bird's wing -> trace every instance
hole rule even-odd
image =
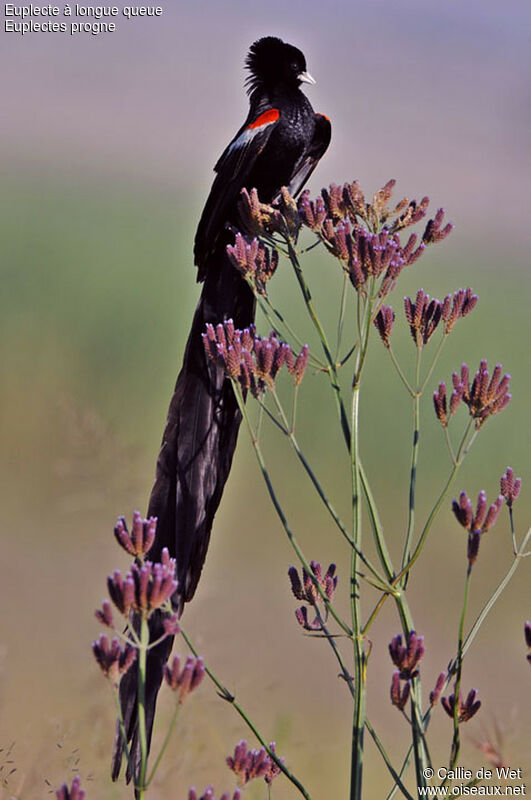
[[[288,188],[290,195],[294,197],[301,191],[319,161],[329,146],[331,138],[331,124],[329,118],[322,114],[316,113],[314,135],[308,148],[297,165]]]
[[[247,179],[258,157],[267,143],[272,132],[278,123],[281,112],[276,108],[269,108],[266,110],[249,116],[245,123],[224,151],[214,168],[217,173],[199,223],[194,243],[194,257],[198,270],[198,280],[204,280],[206,273],[206,260],[216,245],[216,241],[227,221],[227,217],[241,190],[246,184]]]

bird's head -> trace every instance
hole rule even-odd
[[[307,71],[304,54],[297,48],[275,37],[263,37],[252,44],[246,59],[246,66],[250,73],[246,81],[249,94],[258,88],[272,89],[281,87],[290,88],[298,88],[303,81],[314,85],[315,81]]]

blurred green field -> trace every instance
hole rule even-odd
[[[202,198],[197,192],[143,184],[18,171],[4,174],[0,196],[1,278],[0,342],[2,455],[0,464],[4,547],[0,602],[4,609],[1,643],[0,747],[11,745],[15,769],[0,797],[41,798],[78,767],[93,800],[130,797],[122,785],[110,786],[107,775],[113,728],[112,700],[89,651],[98,629],[92,613],[105,593],[105,575],[125,562],[113,543],[112,528],[116,515],[145,509],[166,411],[198,292],[190,252]],[[185,616],[186,628],[203,653],[318,799],[347,796],[350,713],[334,662],[321,641],[311,641],[297,629],[285,570],[294,559],[268,500],[246,434],[242,433],[234,467],[215,526],[211,548],[197,597]],[[513,399],[507,410],[485,426],[455,486],[475,497],[482,487],[493,500],[507,463],[525,480],[516,516],[520,534],[529,520],[529,298],[531,279],[521,248],[508,249],[488,236],[479,244],[455,223],[456,231],[402,276],[392,300],[400,321],[395,345],[405,369],[411,371],[414,349],[402,317],[402,297],[421,286],[435,296],[470,284],[481,298],[473,315],[457,325],[429,385],[424,406],[419,479],[419,519],[427,513],[449,469],[443,438],[433,414],[430,391],[465,360],[475,369],[482,356],[511,372]],[[529,678],[522,624],[529,615],[529,565],[525,563],[481,632],[464,672],[464,686],[478,688],[485,707],[464,733],[464,764],[475,766],[484,762],[472,740],[484,740],[496,725],[504,731],[504,753],[513,767],[529,767],[530,715],[522,701]],[[398,555],[406,517],[411,414],[408,400],[382,346],[375,337],[362,398],[362,452],[394,554]],[[425,634],[427,651],[423,669],[426,692],[453,654],[465,566],[465,538],[445,504],[408,590],[419,633]],[[184,707],[181,723],[150,798],[185,798],[188,787],[215,783],[220,792],[231,785],[223,759],[247,731],[207,684]],[[283,441],[269,428],[265,447],[280,496],[308,558],[339,563],[339,606],[346,610],[348,555]],[[304,449],[338,508],[348,520],[348,466],[338,430],[333,403],[322,375],[307,374],[301,392],[298,428]],[[387,700],[392,667],[385,648],[399,626],[390,603],[371,636],[369,714],[391,752],[398,757],[405,747],[406,725]],[[510,539],[505,516],[483,544],[474,575],[471,614],[480,607],[511,561]],[[325,323],[334,332],[341,284],[338,265],[319,250],[306,260],[308,278]],[[272,286],[272,297],[314,347],[288,265],[284,263]],[[366,776],[373,797],[382,797],[390,781],[369,744]],[[438,714],[434,722],[434,762],[445,763],[449,744],[451,723]],[[274,797],[297,796],[286,783]],[[248,790],[249,799],[264,797],[259,785]],[[169,699],[161,696],[161,719]]]

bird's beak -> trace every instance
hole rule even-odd
[[[316,80],[307,72],[303,72],[298,75],[298,79],[302,82],[314,85],[316,84]]]

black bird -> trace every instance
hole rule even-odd
[[[241,418],[230,381],[226,380],[221,368],[205,358],[202,337],[206,323],[216,324],[232,317],[237,328],[244,328],[254,321],[255,303],[249,286],[229,262],[225,247],[235,239],[231,230],[239,225],[237,208],[242,188],[256,188],[261,202],[272,203],[279,197],[281,187],[286,185],[292,195],[298,194],[329,145],[332,130],[328,118],[315,112],[300,88],[302,82],[316,83],[306,70],[305,56],[299,49],[274,37],[264,37],[252,44],[245,63],[249,73],[246,83],[250,101],[249,115],[214,167],[216,175],[195,236],[194,258],[203,287],[188,339],[183,364],[170,405],[156,469],[156,476],[147,514],[158,517],[156,541],[148,557],[157,561],[164,546],[177,561],[178,588],[173,601],[178,614],[194,595],[206,555],[213,522],[231,466]],[[170,637],[148,653],[146,700],[148,743],[151,737],[157,694],[161,683],[163,667],[174,643]],[[137,670],[131,669],[121,682],[120,697],[136,773],[140,756],[136,720]],[[119,775],[123,747],[118,732],[112,766],[113,780]],[[149,622],[152,641],[162,635],[162,620],[156,616]]]

